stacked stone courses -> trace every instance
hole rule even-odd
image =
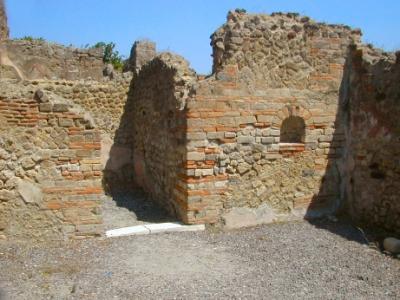
[[[356,87],[343,82],[344,72],[350,49],[360,45],[361,31],[347,26],[316,23],[308,18],[293,14],[252,15],[239,12],[229,12],[227,23],[222,26],[211,36],[212,40],[214,62],[212,75],[204,78],[191,73],[185,63],[169,63],[177,74],[192,74],[170,86],[170,95],[175,95],[176,109],[169,114],[178,118],[185,130],[185,153],[177,146],[177,155],[183,155],[182,168],[178,159],[174,168],[176,186],[164,204],[168,208],[172,202],[177,216],[189,223],[214,223],[223,222],[230,227],[235,223],[248,225],[332,214],[356,201],[345,194],[346,187],[341,176],[347,167],[347,143],[348,125],[343,118],[348,115],[340,109],[344,92]],[[163,151],[165,145],[171,143],[175,137],[152,140],[150,131],[141,117],[134,120],[134,127],[145,126],[141,131],[149,134],[133,136],[134,149],[140,145],[142,152],[134,156],[135,165],[140,164],[137,183],[150,191],[156,189],[164,192],[166,185],[155,179],[155,175],[165,177],[165,168],[156,172],[151,171],[157,163],[149,153],[158,153],[160,161],[169,161],[167,152]],[[150,62],[145,73],[139,73],[133,89],[150,89],[153,84],[159,85],[166,81],[163,76],[157,77],[163,64]],[[143,103],[159,107],[165,101],[168,90],[150,97],[135,96],[130,99],[133,103]],[[177,94],[175,88],[185,86],[187,90]],[[181,95],[189,95],[182,107]],[[152,83],[145,81],[150,72]],[[381,227],[390,221],[378,222]],[[239,218],[250,219],[247,224]],[[153,184],[149,189],[146,181]],[[395,230],[391,224],[387,229]],[[386,211],[382,215],[392,215]]]
[[[54,101],[41,94],[41,99],[28,87],[12,81],[2,84],[2,94],[0,98],[0,118],[2,125],[1,143],[0,176],[1,193],[0,228],[1,232],[11,236],[24,237],[34,237],[39,239],[75,237],[100,234],[101,229],[98,225],[101,221],[99,206],[100,204],[102,168],[100,158],[100,133],[94,126],[92,119],[86,117],[84,111],[72,103],[58,99]]]
[[[185,221],[191,223],[216,223],[226,214],[238,207],[258,208],[263,205],[268,206],[276,219],[313,214],[306,209],[334,211],[340,198],[338,175],[334,168],[327,171],[328,160],[340,157],[342,144],[338,140],[331,146],[334,131],[338,139],[344,140],[335,125],[342,71],[348,45],[359,41],[360,33],[346,27],[321,25],[295,15],[250,15],[233,12],[228,15],[228,22],[212,35],[214,59],[214,74],[206,79],[197,80],[186,93],[190,95],[184,108],[186,120],[186,155],[175,202],[181,205],[180,211],[186,210]],[[282,121],[291,117],[301,117],[305,124],[305,134],[303,143],[280,143]],[[321,182],[325,177],[332,183],[320,192]],[[141,136],[135,136],[135,143],[143,143]],[[155,98],[154,102],[162,102],[163,98]],[[139,85],[137,79],[135,89]]]
[[[122,194],[140,186],[150,198],[184,223],[224,224],[228,228],[346,213],[359,223],[377,227],[399,234],[400,216],[399,122],[400,53],[387,53],[361,43],[361,31],[347,26],[319,23],[294,13],[250,14],[238,10],[229,12],[226,22],[212,34],[213,70],[212,75],[202,76],[195,73],[183,57],[170,53],[156,53],[155,44],[146,40],[135,42],[123,74],[105,66],[99,51],[92,49],[75,49],[38,41],[9,40],[6,22],[0,23],[0,197],[0,238],[76,239],[102,235],[104,231],[101,207],[105,194]],[[0,19],[5,14],[3,2],[0,2]]]

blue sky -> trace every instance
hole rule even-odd
[[[128,56],[132,43],[137,39],[148,38],[156,42],[159,51],[172,51],[182,55],[191,62],[191,66],[200,73],[208,73],[211,69],[209,37],[214,30],[225,22],[227,11],[236,8],[243,8],[250,12],[268,13],[280,11],[287,12],[298,12],[319,21],[331,23],[341,23],[362,29],[365,41],[390,51],[400,48],[400,0],[339,0],[335,1],[325,0],[172,0],[12,0],[6,0],[11,36],[15,38],[25,36],[43,37],[47,40],[68,45],[82,46],[100,41],[115,42],[120,53]]]

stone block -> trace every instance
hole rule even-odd
[[[187,133],[187,139],[190,140],[202,140],[206,139],[207,135],[205,132],[191,132]]]
[[[269,115],[258,115],[257,117],[257,121],[260,122],[267,123],[271,123],[273,121],[274,117],[275,116]]]
[[[333,136],[331,135],[322,135],[324,136],[320,136],[318,139],[319,142],[331,142],[333,140]]]
[[[66,112],[70,109],[68,109],[68,105],[63,103],[57,103],[53,105],[53,111],[56,112]]]
[[[269,132],[270,135],[273,136],[280,136],[280,130],[276,129],[271,129]]]
[[[76,225],[76,234],[79,235],[83,235],[98,236],[102,235],[104,230],[104,226],[101,224],[79,224],[81,225]]]
[[[74,125],[73,119],[60,118],[58,122],[60,127],[73,127]]]
[[[326,142],[321,142],[323,143],[319,143],[318,146],[321,150],[322,149],[329,148],[331,144]]]
[[[39,111],[42,112],[52,112],[53,108],[53,104],[51,103],[40,103],[39,106]]]
[[[236,137],[236,133],[234,132],[225,132],[225,138],[235,138]]]
[[[11,191],[5,189],[1,189],[3,190],[0,190],[0,202],[7,202],[15,198],[15,194]]]
[[[385,238],[383,242],[384,249],[392,254],[400,254],[400,240],[392,237],[388,237],[390,238]]]
[[[223,139],[224,137],[224,132],[208,132],[207,134],[207,138],[210,139]]]
[[[250,144],[255,142],[255,138],[251,136],[241,136],[237,137],[237,143],[242,144]]]
[[[252,124],[257,122],[256,118],[254,117],[256,116],[243,116],[239,117],[235,117],[235,122],[237,126],[243,124]]]
[[[29,181],[25,180],[20,180],[18,181],[17,190],[18,192],[26,204],[27,203],[34,203],[38,204],[42,202],[43,198],[43,196],[41,188],[35,184]]]
[[[202,169],[202,176],[210,176],[214,175],[214,170],[212,169]]]
[[[263,137],[262,139],[261,137],[261,142],[264,144],[270,144],[274,143],[274,137]]]
[[[24,170],[26,170],[34,168],[36,164],[35,163],[30,157],[26,157],[21,160],[21,166],[22,166]]]
[[[203,152],[191,152],[187,153],[187,160],[192,161],[201,161],[205,160],[205,153]]]

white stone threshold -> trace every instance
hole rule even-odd
[[[154,223],[152,224],[148,224],[133,226],[114,229],[106,231],[106,237],[116,237],[134,235],[143,235],[159,233],[170,232],[198,231],[205,231],[205,224],[191,225],[185,225],[178,223]]]

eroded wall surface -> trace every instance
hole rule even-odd
[[[55,80],[59,79],[74,80],[85,79],[89,78],[100,81],[103,77],[103,72],[104,66],[102,49],[81,49],[64,46],[44,41],[34,40],[8,40],[3,42],[1,50],[4,62],[6,60],[3,56],[7,56],[7,62],[9,59],[22,75],[24,79],[50,79]],[[18,72],[14,70],[6,70],[10,73],[13,71]],[[0,78],[5,78],[1,73]]]
[[[184,173],[184,163],[186,159],[186,119],[184,110],[192,82],[195,80],[194,72],[188,68],[188,63],[180,57],[175,55],[166,53],[160,55],[143,67],[132,83],[132,90],[127,101],[131,103],[130,110],[125,119],[127,121],[125,129],[121,133],[121,139],[133,143],[134,154],[135,182],[150,194],[152,198],[163,206],[171,213],[178,216],[185,221],[187,208],[184,183],[182,177]],[[128,122],[133,122],[130,131]],[[126,132],[130,132],[131,136],[127,137]]]
[[[9,35],[9,31],[7,23],[7,16],[5,7],[4,0],[0,0],[0,41],[8,39]]]
[[[71,100],[82,107],[93,116],[96,125],[102,132],[106,133],[113,139],[115,132],[119,126],[120,121],[123,113],[132,77],[131,73],[124,73],[124,75],[118,76],[112,80],[92,81],[94,80],[78,81],[54,80],[37,80],[31,81],[30,85],[42,90],[46,93],[48,92],[53,93],[63,98]]]
[[[346,141],[346,152],[343,174],[343,197],[346,201],[346,208],[349,213],[356,221],[372,226],[383,228],[400,234],[400,159],[400,125],[399,121],[400,111],[400,54],[388,54],[378,50],[365,47],[353,48],[349,56],[344,79],[344,87],[341,102],[343,121],[345,125]]]
[[[280,15],[250,15],[234,12],[228,14],[228,21],[211,37],[214,48],[214,76],[199,82],[196,88],[195,95],[188,103],[188,125],[187,132],[188,151],[187,162],[188,218],[192,223],[217,222],[222,216],[226,224],[237,223],[244,225],[331,213],[338,207],[340,200],[339,186],[340,182],[337,163],[343,152],[343,128],[335,121],[338,110],[339,91],[348,45],[359,42],[360,33],[344,26],[320,24],[294,14]],[[287,132],[296,131],[298,121],[301,138]],[[241,224],[243,218],[250,218],[249,224]]]
[[[13,81],[0,81],[0,118],[1,122],[0,175],[0,236],[7,237],[46,239],[56,239],[75,238],[101,234],[100,197],[102,193],[101,179],[100,132],[95,128],[91,118],[88,118],[83,109],[72,103],[53,94],[49,95],[35,94],[36,90],[27,85]]]

